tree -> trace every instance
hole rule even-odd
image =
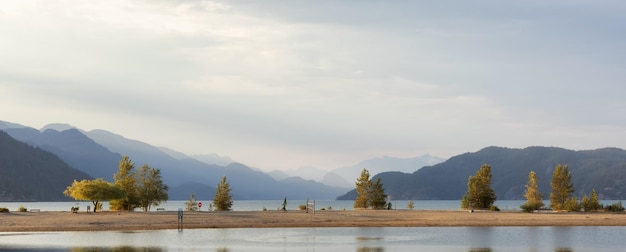
[[[538,180],[534,171],[529,172],[529,178],[526,187],[525,197],[527,200],[524,205],[521,206],[521,208],[528,212],[534,211],[544,206],[543,200],[543,196],[542,192],[538,188]]]
[[[87,180],[75,181],[69,186],[68,186],[64,192],[64,195],[74,198],[76,200],[87,200],[91,201],[94,205],[93,211],[96,212],[101,201],[106,201],[125,198],[126,196],[125,191],[119,186],[112,183],[108,182],[101,178],[93,180]]]
[[[590,196],[584,195],[581,200],[581,206],[582,208],[585,212],[590,211],[595,211],[600,209],[604,207],[600,204],[597,193],[595,189],[593,189]]]
[[[138,202],[140,207],[146,212],[150,209],[151,206],[157,206],[163,201],[167,201],[168,197],[168,186],[164,184],[161,175],[160,169],[155,169],[150,167],[146,164],[144,164],[139,171],[137,179],[138,184],[137,189],[138,195]]]
[[[284,211],[288,210],[286,208],[287,204],[287,200],[285,196],[283,203],[282,202],[282,206],[281,210]]]
[[[372,185],[372,183],[370,179],[370,175],[367,169],[363,169],[359,178],[357,178],[356,185],[357,196],[354,203],[354,208],[368,208],[369,206],[368,202],[369,196],[369,192],[370,188]]]
[[[409,200],[407,204],[407,209],[409,210],[413,210],[414,208],[414,202],[411,200]]]
[[[126,193],[126,197],[122,199],[116,200],[112,200],[109,204],[109,208],[112,210],[127,210],[131,211],[140,206],[137,183],[136,172],[134,171],[135,165],[128,156],[123,156],[122,160],[119,163],[119,168],[118,172],[114,174],[114,183],[122,188]]]
[[[495,192],[493,190],[491,186],[491,166],[487,164],[483,164],[474,176],[470,176],[468,179],[468,191],[463,197],[461,204],[463,208],[490,208],[496,200]]]
[[[213,200],[213,204],[215,208],[216,211],[230,211],[232,206],[233,201],[232,198],[231,193],[231,189],[228,182],[227,181],[226,176],[223,176],[216,188],[216,192],[215,196]]]
[[[370,206],[374,209],[383,209],[387,207],[387,201],[386,203],[387,196],[384,191],[383,184],[381,183],[381,179],[380,177],[375,180],[377,181],[372,184],[372,185],[369,191],[368,200]]]
[[[550,194],[550,207],[556,210],[566,210],[566,201],[571,198],[574,191],[573,185],[571,181],[571,174],[568,169],[567,165],[558,164],[555,169],[550,183],[552,190]]]
[[[185,203],[186,207],[185,210],[188,211],[196,211],[198,210],[197,203],[195,197],[196,196],[192,193],[190,196],[189,200]]]

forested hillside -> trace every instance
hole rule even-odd
[[[11,138],[5,131],[0,131],[0,201],[65,201],[71,199],[63,195],[65,188],[72,183],[74,179],[78,180],[85,179],[91,179],[91,177],[85,173],[72,168],[52,153],[28,145]]]
[[[390,172],[378,174],[374,178],[380,177],[389,196],[399,199],[448,200],[460,199],[467,190],[468,177],[475,174],[482,164],[490,164],[492,168],[492,183],[498,199],[505,200],[523,199],[523,194],[530,170],[535,171],[539,180],[539,188],[547,198],[551,189],[549,183],[556,164],[567,164],[571,173],[576,195],[589,194],[592,189],[596,189],[601,199],[626,199],[626,151],[621,149],[609,148],[585,151],[576,151],[551,147],[530,147],[522,149],[515,149],[496,147],[488,147],[477,152],[458,155],[440,164],[423,168],[411,174],[406,173]],[[354,190],[337,198],[339,199],[353,199],[356,195]]]

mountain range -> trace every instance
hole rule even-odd
[[[395,199],[438,200],[453,200],[460,199],[467,190],[468,177],[474,175],[483,164],[491,164],[492,172],[492,186],[498,199],[505,200],[518,200],[522,199],[530,171],[535,171],[539,182],[539,188],[547,200],[551,189],[550,182],[556,165],[561,164],[567,165],[571,173],[576,196],[580,197],[584,194],[589,194],[594,189],[598,192],[600,199],[624,199],[626,195],[626,151],[618,148],[605,148],[593,150],[577,151],[553,147],[529,147],[522,149],[515,149],[499,147],[488,147],[473,153],[467,153],[452,157],[446,161],[432,166],[424,167],[412,173],[392,172],[385,172],[375,175],[373,179],[380,178],[388,195]],[[341,199],[353,199],[357,193],[353,190],[337,198]]]
[[[84,131],[65,124],[50,124],[40,130],[13,123],[0,121],[0,131],[4,131],[0,137],[3,152],[0,159],[0,200],[69,200],[61,193],[74,179],[101,178],[111,181],[123,154],[129,156],[138,167],[144,164],[161,169],[165,183],[169,186],[170,200],[186,200],[192,192],[198,199],[205,200],[213,197],[215,190],[214,186],[222,176],[227,176],[235,199],[305,199],[355,199],[354,182],[362,169],[368,169],[374,179],[381,178],[387,193],[392,199],[437,200],[459,200],[467,190],[467,179],[477,171],[483,163],[492,165],[493,187],[499,199],[522,199],[529,171],[536,171],[539,181],[539,188],[547,199],[550,188],[549,183],[556,164],[567,164],[573,175],[573,181],[578,197],[596,189],[602,199],[624,199],[626,192],[626,151],[618,148],[605,148],[594,150],[577,151],[554,147],[531,147],[520,149],[490,147],[471,153],[465,153],[445,160],[427,155],[413,158],[400,158],[386,157],[370,159],[357,164],[328,171],[312,167],[267,173],[215,154],[191,156],[163,147],[157,147],[103,130]]]
[[[14,139],[4,132],[0,130],[0,201],[59,201],[68,199],[62,193],[73,180],[92,179],[89,175],[71,167],[54,154],[36,147],[33,147]]]
[[[113,175],[118,169],[118,165],[123,155],[128,155],[138,168],[145,163],[154,168],[161,169],[164,181],[170,188],[170,200],[181,200],[189,198],[190,194],[194,193],[198,199],[209,199],[213,197],[215,191],[214,187],[222,176],[226,176],[233,190],[232,194],[235,199],[283,199],[284,197],[301,199],[305,198],[330,199],[347,190],[346,188],[328,186],[315,181],[296,178],[288,178],[281,180],[276,180],[265,173],[238,163],[232,163],[225,165],[208,164],[172,150],[155,147],[139,141],[131,140],[110,132],[102,130],[83,131],[65,124],[51,124],[39,130],[13,123],[0,121],[0,128],[13,138],[19,141],[49,152],[57,156],[71,167],[83,172],[94,178],[103,178],[112,182]],[[66,186],[73,181],[69,180]]]

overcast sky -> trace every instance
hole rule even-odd
[[[117,0],[95,1],[69,0],[4,0],[0,2],[0,119],[37,128],[50,123],[67,123],[86,130],[102,129],[159,146],[167,147],[189,154],[221,154],[243,163],[266,170],[311,166],[328,169],[351,165],[368,158],[384,156],[407,157],[429,154],[446,158],[492,145],[508,147],[557,146],[576,150],[626,146],[626,1],[498,1],[355,1],[213,1]]]

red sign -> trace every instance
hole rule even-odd
[[[200,202],[198,202],[198,207],[201,208],[202,207],[202,203]]]

